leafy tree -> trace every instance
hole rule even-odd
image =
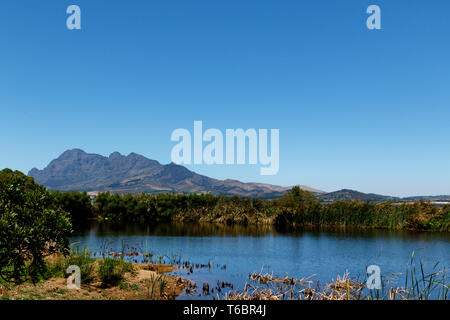
[[[71,224],[69,214],[61,209],[57,209],[54,205],[52,195],[42,186],[35,183],[33,179],[18,171],[13,171],[9,169],[5,169],[0,172],[0,277],[6,281],[19,283],[28,280],[35,282],[45,273],[46,269],[44,258],[49,255],[59,252],[67,253],[68,247],[67,235],[71,232]]]
[[[55,200],[55,205],[65,211],[70,212],[71,219],[73,224],[82,224],[87,222],[93,218],[93,210],[91,200],[89,196],[86,192],[79,192],[75,191],[71,192],[67,192],[53,191],[52,194]]]
[[[296,186],[288,192],[279,199],[273,202],[274,205],[280,208],[281,212],[277,217],[275,223],[280,226],[289,225],[301,225],[305,223],[313,223],[320,218],[320,205],[315,196],[311,193]]]

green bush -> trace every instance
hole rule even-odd
[[[120,283],[123,279],[126,272],[130,272],[134,270],[133,266],[131,263],[121,260],[109,258],[104,258],[99,262],[98,271],[98,275],[104,286],[105,285],[110,285],[114,286]]]
[[[95,259],[91,257],[91,252],[86,249],[82,249],[77,248],[77,249],[71,251],[69,255],[65,256],[61,256],[53,263],[49,264],[49,277],[60,277],[67,276],[66,272],[68,267],[72,265],[76,265],[80,268],[81,278],[81,283],[85,284],[90,283],[94,279],[95,271],[95,267],[94,265]]]
[[[68,213],[54,206],[53,197],[43,186],[35,183],[33,179],[18,171],[13,172],[7,168],[0,172],[0,277],[5,281],[18,283],[30,280],[35,283],[47,273],[47,268],[44,261],[45,257],[59,252],[67,253],[68,249],[67,237],[71,231],[71,225],[70,218]]]

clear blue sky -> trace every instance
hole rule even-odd
[[[221,179],[228,178],[285,185],[302,184],[328,191],[346,188],[391,195],[450,194],[450,0],[345,1],[255,0],[132,0],[128,1],[78,0],[1,0],[0,5],[0,166],[27,171],[33,167],[42,168],[67,149],[80,148],[88,152],[108,155],[116,150],[124,154],[135,152],[164,163],[170,162],[171,134],[176,127],[192,130],[194,120],[202,120],[205,128],[280,128],[280,170],[276,176],[259,176],[259,166],[188,166],[194,171]],[[80,5],[82,12],[82,31],[69,31],[66,27],[66,8],[71,4]],[[382,30],[372,32],[366,28],[366,8],[371,4],[380,5],[382,12]]]

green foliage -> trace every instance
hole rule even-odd
[[[71,231],[71,223],[68,213],[54,206],[53,199],[50,193],[42,186],[35,183],[33,179],[18,171],[13,172],[7,168],[0,172],[0,277],[6,281],[18,283],[29,280],[36,282],[46,273],[46,266],[44,262],[44,257],[58,252],[67,252],[68,248],[67,236]]]
[[[78,266],[80,268],[81,278],[81,283],[86,284],[91,282],[94,278],[95,273],[95,269],[94,265],[95,259],[91,257],[91,251],[84,249],[77,248],[71,250],[69,255],[65,256],[59,256],[54,263],[49,263],[49,269],[51,269],[51,276],[58,277],[62,276],[66,276],[66,271],[69,266],[74,265]]]
[[[94,211],[98,219],[102,220],[123,221],[145,222],[166,221],[170,220],[182,210],[192,211],[196,210],[200,210],[213,207],[217,203],[217,198],[211,195],[199,195],[191,194],[187,195],[177,194],[159,194],[155,195],[143,194],[134,195],[128,194],[125,195],[113,194],[106,192],[98,195],[95,200],[94,207]]]
[[[275,224],[280,227],[315,226],[376,228],[420,230],[450,231],[450,206],[443,208],[438,207],[428,202],[421,201],[413,203],[374,203],[342,200],[329,203],[319,203],[313,194],[298,187],[294,188],[279,199],[271,201],[238,197],[216,196],[208,194],[166,194],[150,195],[146,194],[132,195],[123,195],[104,193],[99,194],[95,202],[93,210],[97,219],[118,222],[150,222],[170,220],[193,222],[209,222],[227,224]]]
[[[450,230],[450,205],[447,205],[443,208],[442,213],[442,214],[435,218],[437,226],[439,226],[441,232],[442,231]]]
[[[93,218],[93,210],[91,200],[86,192],[68,192],[52,191],[52,195],[54,199],[55,206],[65,211],[70,213],[71,218],[73,224],[78,224],[83,223]]]
[[[279,226],[291,226],[302,225],[306,223],[317,223],[319,218],[321,208],[315,196],[311,193],[300,188],[297,186],[293,188],[279,199],[272,202],[273,206],[277,207],[280,211],[275,220],[275,223]]]
[[[161,297],[164,295],[164,291],[167,285],[167,281],[164,275],[152,275],[150,278],[145,281],[145,285],[147,290],[147,298],[149,299],[153,299],[158,296]],[[157,293],[158,290],[158,295]]]
[[[104,258],[100,260],[97,273],[103,284],[104,285],[110,285],[114,286],[119,284],[123,280],[125,273],[130,272],[134,270],[134,268],[132,264],[123,260],[108,258]]]

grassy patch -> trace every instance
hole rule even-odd
[[[84,284],[92,282],[94,278],[95,274],[94,265],[95,259],[91,257],[91,252],[86,249],[81,249],[77,248],[77,249],[71,251],[69,255],[65,257],[60,256],[53,262],[48,264],[48,266],[50,277],[62,277],[66,276],[66,271],[68,267],[74,265],[80,267],[81,277],[81,282]]]
[[[67,293],[68,291],[67,289],[57,288],[56,288],[51,291],[57,294],[63,295]]]
[[[133,271],[135,269],[131,263],[121,260],[109,258],[103,258],[99,263],[98,269],[97,273],[104,286],[105,285],[110,285],[115,286],[121,283],[124,277],[125,273]]]
[[[131,290],[136,291],[141,291],[142,289],[141,287],[136,284],[132,284],[130,287]]]
[[[167,281],[163,275],[153,275],[149,278],[151,279],[146,279],[144,282],[146,289],[147,297],[148,299],[152,299],[158,296],[162,297],[164,293],[164,291],[167,285]]]

